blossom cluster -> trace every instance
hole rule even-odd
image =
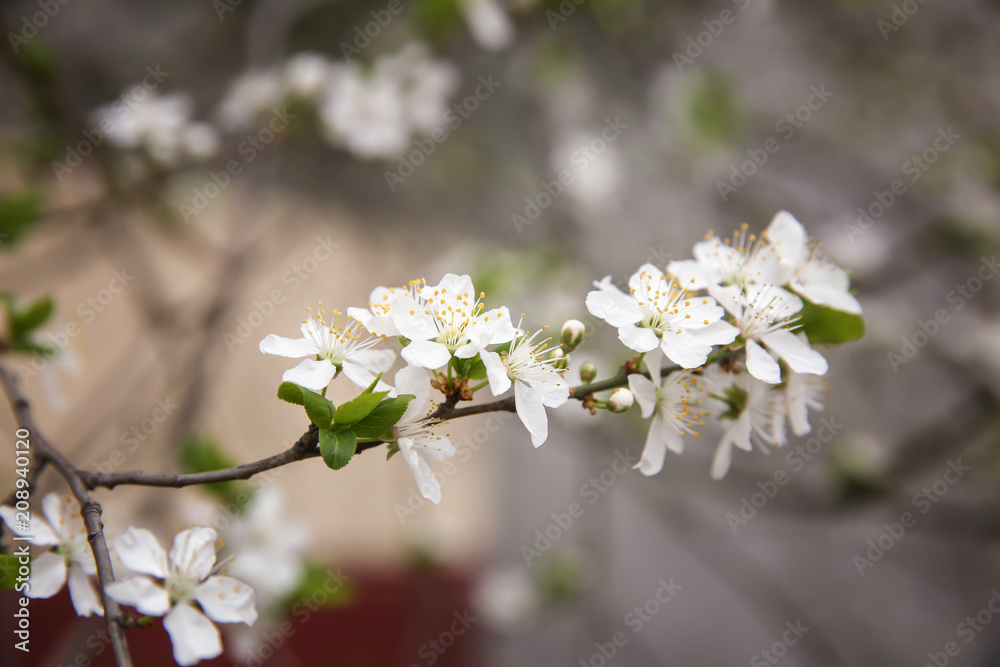
[[[217,533],[212,528],[194,527],[177,534],[169,554],[164,551],[153,534],[147,530],[130,527],[109,545],[118,580],[105,588],[105,594],[120,603],[133,607],[141,614],[160,617],[172,641],[175,661],[183,666],[220,656],[222,649],[220,633],[213,622],[254,624],[257,619],[254,590],[242,581],[218,574],[216,563]],[[33,514],[28,524],[18,521],[18,514],[12,506],[0,506],[0,517],[13,533],[37,546],[52,548],[32,560],[30,576],[23,591],[29,598],[49,598],[58,593],[67,582],[72,603],[79,616],[104,615],[104,608],[93,579],[96,574],[96,566],[82,519],[68,499],[51,492],[41,500],[45,521]]]

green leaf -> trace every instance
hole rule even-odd
[[[33,331],[45,323],[53,312],[54,304],[52,298],[46,295],[23,307],[10,311],[10,320],[12,331],[12,337],[15,341],[24,339]]]
[[[181,468],[186,473],[200,473],[234,467],[236,463],[223,449],[218,443],[208,439],[196,437],[189,437],[182,441],[179,451]],[[248,506],[254,497],[249,483],[238,481],[205,483],[201,488],[213,494],[226,504],[242,509]]]
[[[304,401],[302,395],[302,387],[296,384],[289,382],[282,382],[277,393],[277,397],[283,401],[297,405],[304,406]]]
[[[453,356],[449,363],[450,363],[456,375],[460,379],[464,379],[479,380],[486,379],[487,375],[486,368],[478,353],[476,356],[468,359],[461,359]]]
[[[328,429],[331,427],[335,408],[331,401],[322,396],[303,387],[300,387],[301,394],[306,412],[311,422],[321,429]]]
[[[392,428],[399,420],[405,411],[408,404],[414,397],[413,395],[405,394],[381,402],[366,416],[354,424],[352,428],[359,440],[378,440]]]
[[[690,97],[690,118],[696,134],[707,142],[714,144],[728,145],[738,140],[741,134],[742,113],[739,104],[737,94],[731,82],[717,70],[708,70],[696,84]]]
[[[0,589],[7,590],[11,590],[15,587],[18,574],[19,564],[19,557],[13,554],[0,554]]]
[[[849,313],[818,305],[803,299],[804,307],[799,314],[801,318],[799,323],[809,339],[810,344],[816,345],[831,344],[838,344],[860,339],[865,333],[865,326],[862,316]]]
[[[22,192],[0,197],[0,248],[11,247],[28,229],[35,222],[43,215],[43,201],[41,196],[38,192],[31,190],[26,190]]]
[[[346,466],[355,454],[357,446],[357,437],[351,429],[336,432],[322,429],[319,432],[319,441],[321,454],[325,462],[331,469],[338,470]]]
[[[341,405],[336,411],[334,418],[334,423],[341,425],[353,424],[368,415],[389,392],[373,392],[382,376],[381,372],[370,385],[356,398]]]
[[[293,591],[284,598],[284,606],[290,611],[304,602],[329,608],[343,607],[352,601],[356,593],[348,575],[340,573],[339,568],[330,567],[323,563],[315,561],[307,561],[297,584]]]

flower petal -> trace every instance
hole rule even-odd
[[[537,392],[525,383],[518,380],[515,384],[515,405],[518,416],[531,435],[533,445],[537,447],[544,443],[548,435],[547,416],[541,398]]]
[[[586,304],[589,311],[595,316],[603,319],[613,326],[619,327],[629,324],[634,324],[642,319],[642,311],[634,298],[621,292],[617,287],[611,285],[607,288],[589,292],[586,298]]]
[[[452,354],[444,344],[428,340],[412,339],[409,345],[403,348],[401,355],[408,363],[428,369],[437,369],[448,363]]]
[[[328,360],[305,359],[295,367],[285,372],[282,377],[282,381],[291,382],[317,392],[327,387],[336,373],[336,367]]]
[[[68,587],[73,605],[78,615],[88,617],[94,614],[103,617],[103,606],[90,579],[81,568],[74,566],[69,568],[68,579]]]
[[[747,369],[752,376],[764,382],[772,384],[778,384],[781,380],[780,367],[775,359],[755,341],[749,340],[746,346],[746,363]]]
[[[440,485],[426,461],[421,458],[413,448],[413,441],[408,438],[399,438],[398,443],[401,454],[411,470],[422,496],[435,504],[439,504],[441,500],[441,492]]]
[[[259,348],[262,353],[291,358],[296,358],[312,356],[319,352],[314,342],[305,338],[294,339],[282,337],[272,334],[270,334],[259,342]]]
[[[166,590],[145,577],[135,577],[110,584],[105,588],[106,593],[113,599],[123,604],[135,607],[141,613],[156,616],[163,616],[171,607],[170,597]]]
[[[659,343],[659,339],[651,329],[644,327],[638,327],[633,324],[626,324],[619,327],[619,339],[629,348],[638,352],[648,352],[656,348]]]
[[[186,667],[206,659],[211,659],[222,654],[222,646],[220,633],[214,624],[198,611],[188,604],[179,604],[164,618],[163,625],[172,639],[174,660],[179,664]]]
[[[208,577],[216,561],[215,546],[217,535],[214,529],[203,527],[195,527],[176,534],[169,556],[181,575],[194,582],[199,582]]]
[[[507,368],[501,359],[499,354],[495,352],[481,351],[480,357],[486,369],[488,381],[491,391],[494,396],[498,396],[504,393],[510,389],[512,382],[508,375]]]
[[[732,457],[732,446],[724,442],[719,444],[713,457],[711,468],[711,477],[715,480],[719,480],[725,477],[731,465]]]
[[[655,416],[652,421],[640,460],[633,467],[646,476],[653,476],[661,471],[665,460],[668,444],[663,437],[665,434],[662,425],[658,423],[663,421],[662,416]]]
[[[82,520],[79,515],[73,516],[72,512],[64,501],[61,495],[53,492],[46,495],[42,500],[42,510],[49,525],[57,537],[62,542],[70,531],[70,524],[75,519],[82,528]]]
[[[765,233],[770,245],[776,252],[781,263],[793,269],[798,267],[806,257],[808,250],[806,231],[799,221],[787,211],[780,211],[774,216]]]
[[[414,395],[414,399],[410,401],[398,423],[409,423],[415,421],[422,413],[427,402],[431,387],[429,378],[426,370],[418,366],[409,365],[397,371],[394,380],[398,394],[405,394]]]
[[[679,286],[686,289],[693,290],[705,288],[709,285],[709,281],[708,274],[704,265],[696,260],[676,260],[670,262],[667,267],[667,273],[673,275],[676,279]]]
[[[343,374],[356,385],[362,388],[366,388],[372,384],[377,376],[366,367],[346,360],[342,364]],[[390,386],[380,379],[374,391],[390,391],[390,397],[394,397],[394,388]]]
[[[783,329],[766,334],[762,338],[762,342],[780,356],[795,372],[822,375],[828,371],[828,362],[820,353],[810,347],[809,343],[804,341],[789,330]]]
[[[26,597],[35,598],[49,598],[59,592],[66,581],[67,575],[67,568],[64,558],[59,554],[49,551],[31,561],[31,572],[29,580],[29,591]]]
[[[217,622],[230,623],[242,622],[248,626],[252,625],[257,621],[258,615],[255,605],[255,597],[253,589],[248,585],[238,580],[223,576],[212,576],[195,588],[193,595],[209,618]]]
[[[654,414],[658,400],[657,386],[649,379],[637,373],[628,375],[628,381],[630,390],[640,405],[642,417],[648,419]]]
[[[0,506],[0,517],[10,530],[20,537],[28,537],[31,543],[37,546],[53,546],[59,544],[59,539],[46,522],[32,512],[27,529],[21,528],[17,516],[18,512],[11,506]]]
[[[720,320],[699,328],[690,330],[689,333],[704,343],[712,345],[726,345],[733,342],[739,334],[739,329],[725,321]]]
[[[427,307],[420,304],[411,297],[405,294],[395,294],[390,300],[390,312],[392,319],[401,335],[412,341],[421,340],[429,340],[437,337],[438,333],[434,318]]]
[[[162,579],[166,578],[168,571],[167,556],[153,534],[149,530],[129,527],[127,531],[114,540],[115,551],[122,563],[129,569],[139,573],[152,575]]]
[[[712,350],[712,345],[705,342],[691,333],[683,332],[665,333],[660,342],[661,348],[668,358],[675,363],[686,369],[696,368],[704,364]]]

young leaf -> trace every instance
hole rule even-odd
[[[304,407],[311,422],[321,429],[328,429],[331,427],[335,408],[331,401],[320,395],[305,388],[300,387]]]
[[[236,463],[222,448],[219,444],[211,440],[195,437],[187,437],[181,444],[179,454],[182,471],[189,473],[199,473],[233,467]],[[252,494],[249,484],[239,481],[206,483],[200,487],[214,495],[228,505],[232,505],[242,510],[249,504]]]
[[[338,470],[346,466],[354,455],[357,447],[357,437],[351,429],[335,432],[322,429],[319,432],[319,441],[321,454],[325,462],[331,469]]]
[[[299,385],[289,382],[282,382],[277,393],[278,398],[286,402],[297,405],[304,406],[304,400],[302,396],[302,389]]]
[[[334,422],[339,425],[345,425],[357,422],[370,414],[379,403],[389,392],[373,392],[369,393],[366,389],[366,392],[338,407],[334,416]]]
[[[18,574],[19,562],[19,557],[12,554],[0,554],[0,590],[13,590],[15,586]]]
[[[799,323],[812,345],[839,344],[859,339],[865,335],[864,319],[859,315],[853,314],[814,304],[803,298],[804,307],[799,313],[801,318]]]
[[[12,339],[17,340],[27,337],[33,331],[45,323],[54,310],[54,303],[51,297],[46,295],[23,307],[15,309],[10,312],[10,318],[12,329]]]
[[[380,402],[367,416],[355,423],[352,427],[359,440],[377,440],[394,426],[402,416],[408,404],[415,396],[406,394]]]
[[[479,355],[468,359],[462,359],[455,357],[451,359],[450,363],[458,379],[482,380],[487,378],[486,368]]]

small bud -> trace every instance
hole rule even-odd
[[[634,404],[634,397],[630,390],[623,388],[618,388],[612,392],[607,401],[609,411],[616,413],[622,413],[628,410]]]
[[[582,343],[585,335],[585,325],[578,320],[572,319],[563,323],[560,332],[561,342],[566,352],[571,352]]]
[[[582,383],[588,384],[596,379],[598,372],[596,365],[592,362],[588,361],[581,365],[579,372]]]
[[[548,359],[553,360],[551,366],[557,370],[564,370],[568,368],[569,364],[569,357],[562,348],[554,348],[547,355]]]

